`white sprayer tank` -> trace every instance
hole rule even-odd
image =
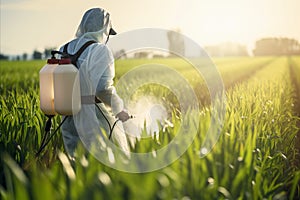
[[[60,61],[59,66],[55,68],[53,73],[54,87],[54,95],[55,99],[54,103],[55,111],[58,113],[62,115],[74,115],[78,113],[80,111],[81,107],[81,100],[80,85],[79,72],[77,68],[72,64],[71,63],[70,59],[63,59],[61,60]]]
[[[41,69],[39,73],[40,87],[40,107],[43,112],[47,115],[56,115],[54,104],[54,97],[53,78],[53,73],[56,68],[57,67],[59,62],[58,59],[48,59],[47,64]]]

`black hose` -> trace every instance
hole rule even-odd
[[[41,147],[44,146],[44,145],[46,141],[46,139],[50,131],[52,123],[52,120],[53,116],[51,115],[45,115],[49,118],[48,119],[45,126],[45,133],[41,143],[41,145],[39,149],[40,152]]]
[[[109,131],[111,132],[112,128],[109,121],[103,112],[97,104],[96,102],[95,104],[99,111],[102,115],[106,121],[109,127]]]
[[[114,123],[112,127],[109,121],[103,112],[97,104],[95,103],[96,106],[106,121],[109,127],[109,137],[108,137],[110,141],[113,131],[113,130],[118,121],[120,121],[118,118]]]
[[[51,120],[53,116],[49,117],[46,123],[45,132],[45,134],[43,140],[39,149],[37,153],[36,152],[36,156],[37,158],[44,149],[53,137],[55,134],[59,129],[68,117],[69,116],[65,116],[65,118],[63,120],[55,130],[50,136],[46,142],[46,138],[49,133],[50,134],[51,125],[51,123],[52,125]]]
[[[48,119],[46,123],[45,130],[45,134],[42,140],[41,145],[37,153],[36,152],[36,156],[37,158],[44,149],[53,137],[55,134],[59,129],[68,117],[69,116],[66,116],[56,129],[50,136],[47,141],[46,139],[47,137],[50,132],[52,123],[51,121],[54,116],[48,116],[47,114]],[[114,123],[112,127],[109,121],[103,112],[97,104],[95,103],[96,106],[106,121],[109,127],[109,131],[110,131],[109,135],[109,139],[110,141],[113,131],[113,130],[118,121],[120,121],[118,118]]]
[[[118,118],[114,123],[111,129],[109,136],[109,141],[111,139],[112,133],[114,128],[118,121],[120,121]]]

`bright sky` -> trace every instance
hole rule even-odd
[[[203,46],[229,41],[238,42],[246,45],[251,49],[258,38],[271,36],[280,37],[289,37],[294,38],[300,41],[300,16],[299,12],[300,4],[300,0],[126,0],[55,0],[1,0],[1,39],[0,43],[1,47],[1,53],[6,54],[13,54],[32,53],[33,49],[42,50],[46,47],[57,47],[73,38],[83,14],[86,10],[92,7],[100,7],[104,8],[110,12],[115,30],[119,33],[128,31],[139,28],[162,28],[169,29],[180,28],[182,33],[194,40]]]

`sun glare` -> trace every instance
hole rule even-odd
[[[187,11],[184,15],[178,14],[174,21],[178,24],[184,34],[196,39],[200,44],[209,45],[225,42],[237,42],[248,46],[252,46],[254,41],[257,39],[258,35],[263,35],[262,31],[265,31],[264,24],[268,23],[268,19],[262,20],[260,13],[262,12],[257,8],[246,5],[241,6],[241,3],[230,4],[219,2],[218,4],[214,3],[210,3],[204,4],[200,2],[193,2],[192,4],[186,5],[182,4],[181,10],[183,9]]]

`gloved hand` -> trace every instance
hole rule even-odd
[[[116,115],[117,118],[123,122],[127,121],[130,117],[131,118],[127,111],[125,110],[124,110],[120,112]]]

